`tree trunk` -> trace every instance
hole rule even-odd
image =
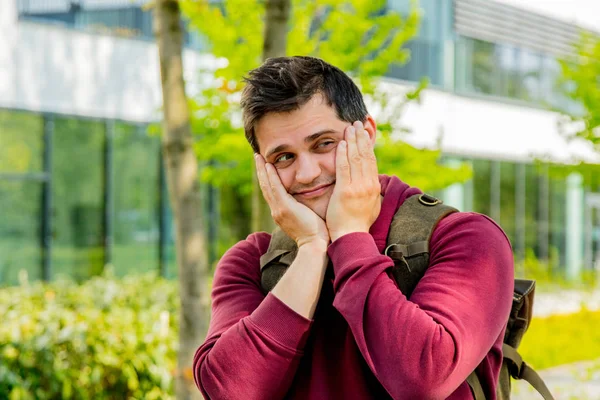
[[[202,213],[197,159],[194,152],[190,121],[190,113],[187,101],[183,76],[182,47],[183,38],[179,5],[178,0],[154,0],[154,27],[158,45],[163,98],[163,129],[162,144],[171,204],[173,208],[180,297],[179,347],[175,380],[176,399],[185,400],[202,397],[194,385],[192,370],[193,355],[203,339],[206,331],[207,315],[202,303],[202,294],[206,286],[207,264],[202,222]]]
[[[290,0],[266,0],[266,11],[265,26],[263,48],[263,61],[266,61],[268,58],[286,56],[287,30],[291,7]]]
[[[273,57],[286,56],[287,33],[288,23],[290,15],[291,4],[290,0],[266,0],[266,10],[265,25],[263,47],[263,61]],[[252,231],[272,231],[274,227],[274,223],[271,217],[270,210],[261,193],[255,171],[253,171],[252,212]]]

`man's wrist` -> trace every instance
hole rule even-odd
[[[346,230],[335,232],[330,232],[331,240],[333,242],[338,239],[348,234],[360,232],[366,233],[370,233],[368,229],[348,229],[350,230]]]
[[[299,244],[298,249],[300,250],[304,250],[309,251],[312,253],[326,253],[329,243],[322,239],[312,239],[314,240],[307,241]]]

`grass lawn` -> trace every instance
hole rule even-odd
[[[525,335],[519,349],[520,353],[525,361],[537,370],[544,369],[564,364],[587,360],[600,359],[600,311],[590,311],[585,309],[580,312],[567,315],[556,315],[544,318],[534,318],[529,329]]]

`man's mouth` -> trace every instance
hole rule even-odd
[[[294,195],[304,199],[308,199],[318,197],[324,194],[329,188],[333,186],[333,183],[329,183],[331,184],[322,185],[315,187],[315,188],[300,192],[298,192]]]

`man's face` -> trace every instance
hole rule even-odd
[[[297,201],[307,206],[324,220],[329,202],[335,185],[336,175],[335,161],[336,149],[339,142],[344,139],[344,131],[351,123],[338,119],[334,109],[328,105],[321,95],[314,95],[310,101],[296,111],[282,113],[270,113],[261,118],[254,128],[261,155],[270,163],[274,165],[285,188]],[[371,116],[368,116],[365,127],[374,142],[375,136],[375,123]]]

